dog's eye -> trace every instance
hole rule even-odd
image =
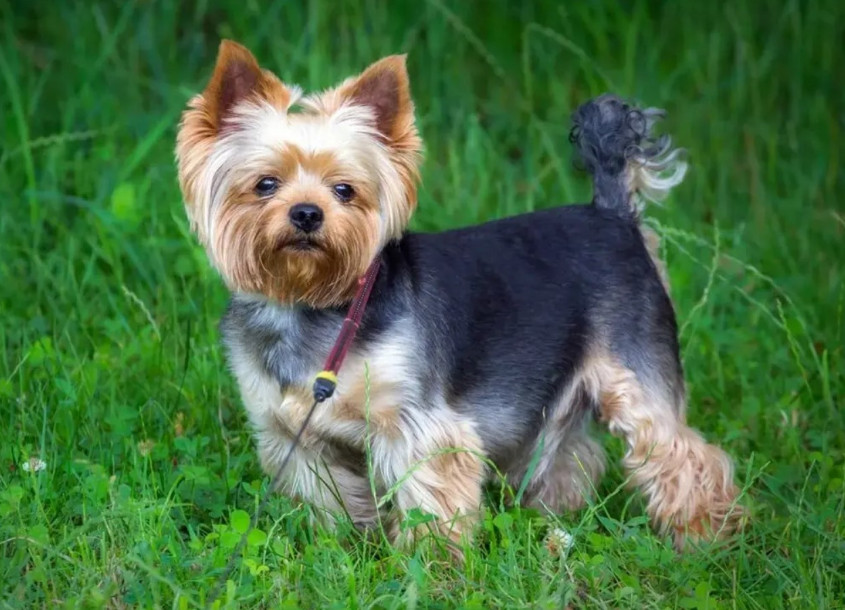
[[[280,183],[278,179],[273,177],[262,177],[257,183],[254,188],[254,192],[258,195],[264,197],[272,195],[278,190]]]
[[[333,186],[333,191],[335,195],[340,201],[345,203],[349,201],[355,196],[355,192],[352,186],[346,183],[340,183]]]

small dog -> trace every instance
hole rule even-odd
[[[650,132],[661,111],[638,110],[611,96],[598,97],[575,112],[572,139],[595,184],[594,202],[522,215],[434,235],[404,232],[415,207],[421,149],[404,56],[388,56],[331,90],[308,96],[261,68],[246,47],[224,40],[210,82],[183,113],[176,146],[179,179],[191,225],[233,295],[221,326],[228,358],[254,429],[263,469],[274,476],[312,402],[311,383],[334,342],[360,278],[376,258],[381,266],[359,333],[337,383],[336,395],[318,408],[281,483],[285,491],[332,515],[345,512],[362,528],[384,523],[396,543],[406,542],[415,532],[397,526],[412,508],[435,515],[437,530],[453,543],[469,532],[482,500],[482,486],[498,471],[516,488],[530,475],[522,502],[554,512],[581,508],[605,469],[603,450],[588,434],[588,424],[596,418],[627,443],[624,466],[646,497],[648,512],[661,532],[673,534],[675,544],[732,531],[740,516],[730,457],[687,425],[685,391],[674,313],[652,239],[639,224],[639,199],[659,199],[682,180],[686,167],[666,137],[654,138]],[[390,489],[390,502],[378,501]]]

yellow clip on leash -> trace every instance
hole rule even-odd
[[[324,370],[316,375],[313,386],[313,393],[315,400],[321,402],[332,396],[337,386],[338,378],[334,372],[328,370]]]

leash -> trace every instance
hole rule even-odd
[[[313,387],[313,396],[317,402],[321,402],[332,396],[337,384],[337,375],[361,323],[366,305],[371,294],[379,269],[380,263],[378,257],[369,267],[364,276],[360,279],[358,288],[334,345],[325,362],[322,371],[316,375]]]
[[[370,265],[364,275],[359,279],[357,291],[351,303],[332,349],[326,359],[322,370],[316,375],[312,389],[314,401],[300,426],[271,482],[269,489],[272,492],[280,482],[285,469],[293,453],[300,442],[305,430],[318,406],[332,396],[337,386],[339,371],[359,328],[380,267],[380,259],[376,258]],[[219,596],[234,567],[236,559],[242,552],[247,540],[248,534],[257,526],[259,518],[271,496],[266,492],[254,514],[250,525],[244,533],[213,590],[207,603],[210,607]]]

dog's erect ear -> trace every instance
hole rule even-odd
[[[359,76],[344,83],[340,88],[340,95],[354,104],[366,106],[373,110],[378,131],[390,141],[396,143],[404,137],[414,122],[414,109],[411,97],[405,55],[391,55],[372,64]]]
[[[249,98],[262,98],[271,103],[285,109],[289,106],[291,97],[290,91],[271,72],[261,69],[256,59],[246,47],[229,40],[223,40],[220,45],[214,72],[203,94],[209,120],[215,129],[220,129],[223,121],[229,115],[238,103]]]
[[[262,102],[286,112],[299,95],[299,88],[287,87],[271,72],[261,69],[253,55],[243,46],[225,39],[220,45],[216,65],[212,76],[203,93],[193,97],[183,113],[178,132],[176,150],[180,184],[192,221],[203,239],[208,239],[203,225],[198,223],[196,214],[203,215],[203,199],[200,194],[204,169],[215,142],[227,129],[238,129],[236,110],[245,101]]]

